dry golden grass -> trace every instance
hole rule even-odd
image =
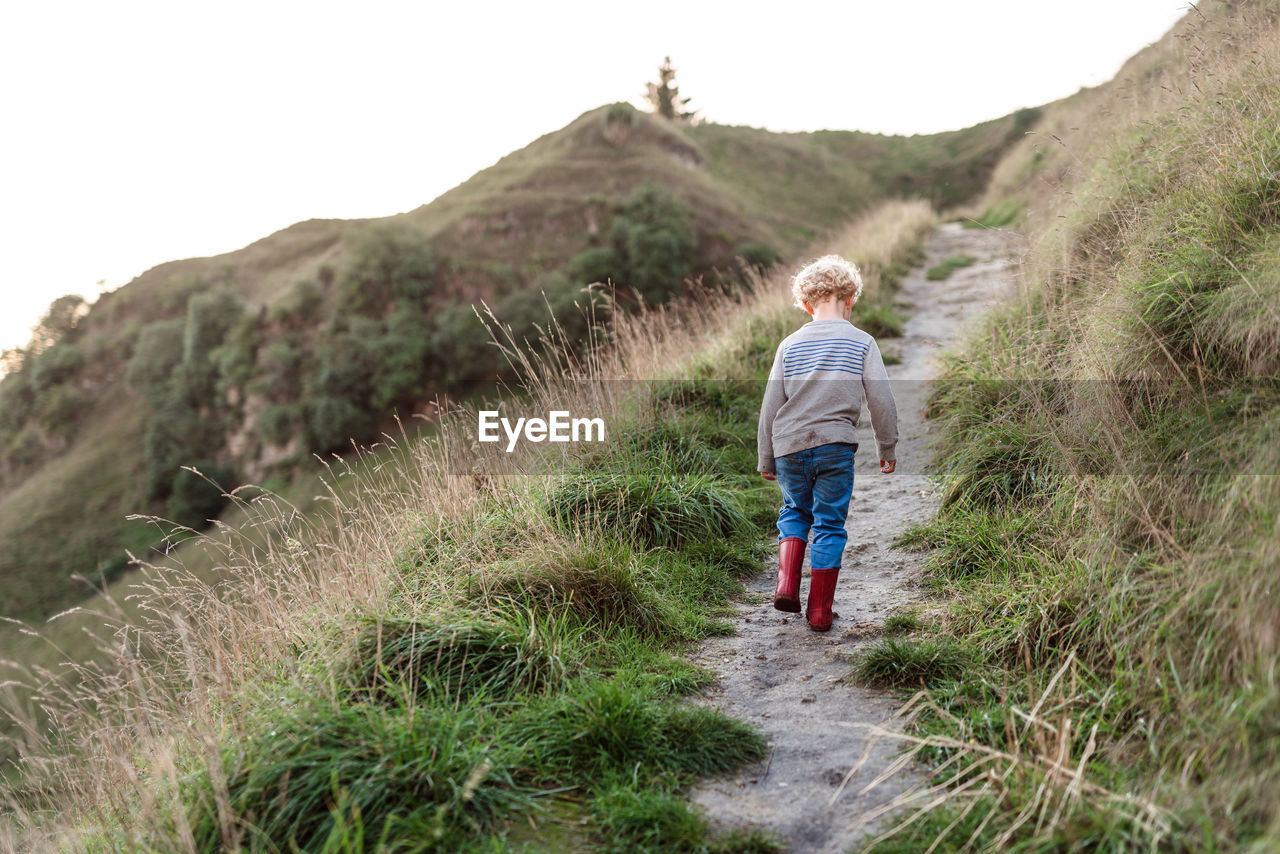
[[[1095,737],[1077,731],[1075,746],[1090,744],[1092,764],[1168,819],[1153,823],[1102,792],[1076,787],[1082,806],[1129,822],[1136,837],[1195,848],[1275,847],[1280,809],[1280,742],[1259,723],[1280,708],[1276,665],[1280,627],[1273,601],[1280,488],[1274,342],[1280,331],[1280,305],[1273,282],[1276,265],[1275,170],[1279,155],[1280,3],[1198,3],[1170,37],[1131,60],[1115,83],[1051,106],[1035,134],[998,167],[987,203],[1012,199],[1027,205],[1032,241],[1020,272],[1020,291],[952,363],[951,379],[978,380],[947,401],[956,420],[947,428],[949,464],[979,505],[951,519],[959,531],[1003,536],[1015,522],[1031,533],[1001,541],[1037,569],[1007,585],[982,573],[965,581],[951,628],[1002,661],[1025,650],[1029,659],[1010,666],[1029,681],[1046,679],[1069,657],[1088,674],[1069,689],[1058,683],[1053,701],[1072,718],[1105,721]],[[1089,826],[1078,810],[1039,797],[1005,804],[1000,822],[1021,820],[1024,805],[1040,841],[1073,832],[1065,816],[1074,813],[1082,837]],[[1057,768],[1062,742],[1047,738],[1005,748],[1003,761]],[[981,378],[1027,380],[1004,400],[981,399]],[[1012,495],[1011,481],[1028,487],[1030,495]],[[1000,458],[992,446],[1022,455]]]

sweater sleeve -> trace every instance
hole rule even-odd
[[[775,473],[772,437],[773,433],[773,423],[780,408],[786,400],[783,378],[783,347],[779,344],[766,386],[760,413],[758,429],[758,471],[764,473]]]
[[[867,356],[863,379],[865,395],[878,449],[879,459],[887,461],[896,459],[896,446],[898,439],[898,429],[896,405],[885,366],[877,344],[873,338]]]

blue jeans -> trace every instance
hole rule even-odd
[[[775,467],[784,502],[778,518],[779,539],[796,537],[807,541],[811,529],[813,533],[811,565],[816,568],[840,568],[847,537],[845,523],[854,483],[854,445],[847,443],[830,443],[776,458]]]

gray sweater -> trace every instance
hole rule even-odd
[[[777,350],[764,395],[758,427],[758,470],[769,474],[775,471],[774,458],[825,444],[840,442],[857,444],[856,428],[865,398],[881,460],[894,460],[898,437],[896,405],[879,349],[873,337],[843,319],[811,321],[782,341]]]

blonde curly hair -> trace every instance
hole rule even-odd
[[[857,266],[838,255],[830,254],[812,261],[795,274],[792,281],[792,292],[797,307],[803,308],[806,302],[811,307],[833,295],[840,301],[847,300],[851,295],[855,302],[861,295],[864,283]]]

